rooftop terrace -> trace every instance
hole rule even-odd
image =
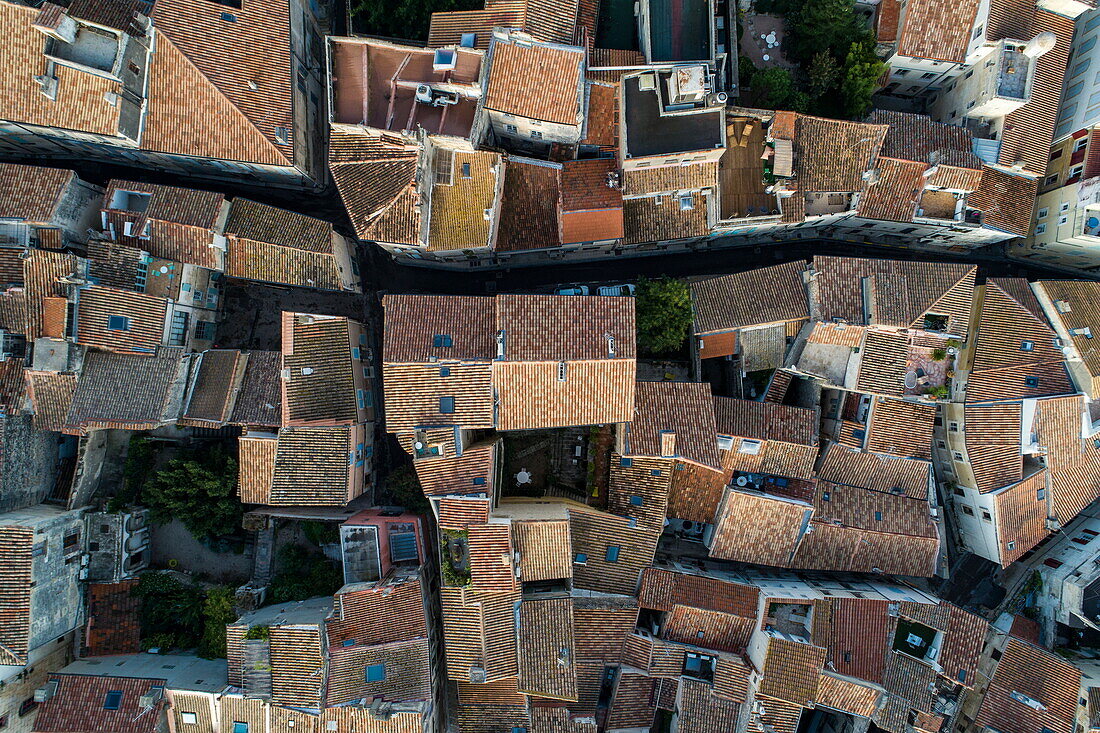
[[[723,145],[723,113],[721,109],[704,107],[670,110],[664,109],[658,87],[667,83],[667,75],[647,73],[623,79],[623,99],[626,127],[626,157],[639,157],[687,152],[699,150],[710,150]]]

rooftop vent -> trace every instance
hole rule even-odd
[[[43,703],[49,700],[56,694],[58,687],[58,682],[55,680],[50,680],[44,685],[34,690],[34,703]]]
[[[433,71],[446,71],[453,70],[456,65],[457,52],[453,49],[436,49],[434,53],[433,64]]]
[[[463,33],[461,37],[460,46],[467,48],[472,48],[476,47],[476,33]]]

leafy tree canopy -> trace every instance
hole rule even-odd
[[[482,0],[359,0],[352,5],[354,31],[394,38],[427,41],[431,12],[480,9],[484,6]]]
[[[236,497],[237,463],[220,445],[208,450],[191,452],[180,458],[174,459],[147,479],[142,490],[142,502],[148,506],[153,520],[162,524],[178,518],[197,539],[209,539],[233,534],[239,530],[244,508]]]
[[[343,573],[323,555],[298,545],[287,545],[278,552],[278,570],[268,589],[267,602],[273,604],[302,600],[318,596],[333,595],[343,584]]]
[[[640,352],[649,356],[671,356],[680,355],[691,332],[693,317],[690,292],[686,282],[666,277],[658,279],[640,279],[636,286],[636,313],[637,345]]]

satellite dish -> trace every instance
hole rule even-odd
[[[738,476],[736,480],[736,484],[742,487],[747,486],[748,482],[747,477],[743,476]]]
[[[414,443],[414,447],[418,450],[420,450],[424,448],[424,443],[419,441],[418,441]]]

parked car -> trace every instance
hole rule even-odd
[[[590,291],[587,285],[566,285],[558,288],[555,292],[558,295],[589,295]]]
[[[620,285],[602,286],[598,288],[598,294],[602,296],[634,296],[636,287],[632,284],[622,284]]]

